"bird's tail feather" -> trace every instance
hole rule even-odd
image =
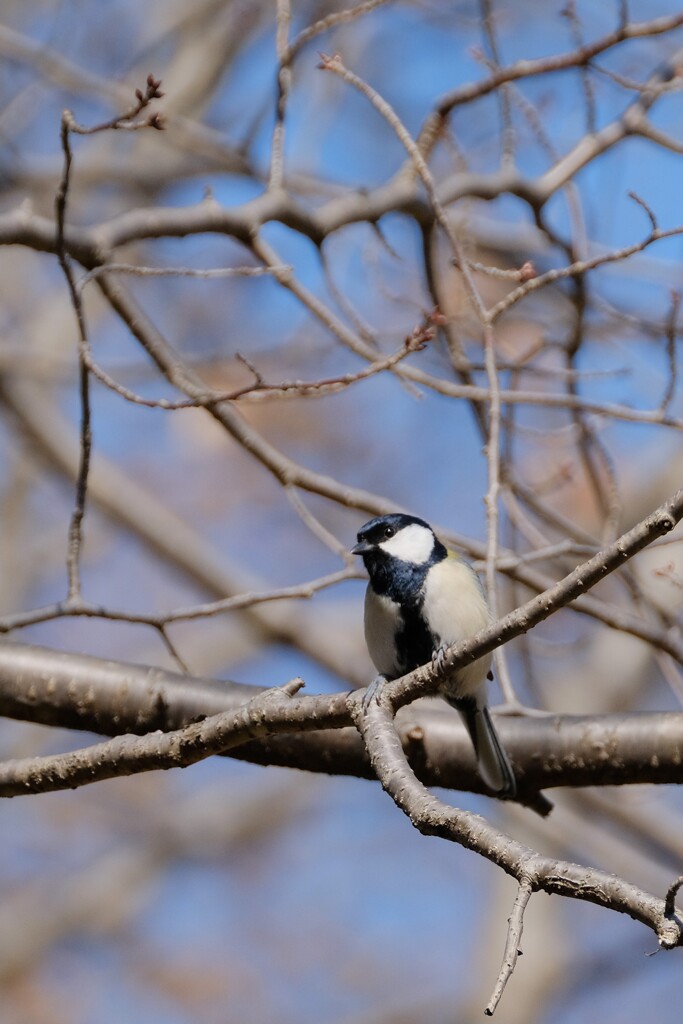
[[[488,787],[500,797],[513,798],[516,794],[516,781],[509,759],[501,743],[492,721],[488,708],[484,705],[477,704],[475,700],[461,700],[453,702],[461,716],[472,740],[481,777]]]

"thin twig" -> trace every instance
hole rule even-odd
[[[418,144],[426,156],[439,135],[441,125],[454,108],[490,94],[506,83],[550,73],[579,68],[584,66],[595,57],[612,49],[628,39],[640,38],[670,33],[683,23],[683,14],[677,13],[671,16],[658,17],[647,22],[628,22],[618,25],[616,29],[595,40],[567,53],[530,60],[522,59],[493,73],[484,80],[460,86],[443,96],[425,122],[418,136]]]
[[[70,134],[90,135],[100,132],[125,127],[134,128],[151,127],[161,130],[164,126],[160,114],[154,114],[139,123],[135,119],[154,100],[164,95],[160,90],[161,82],[149,74],[144,91],[136,89],[136,101],[129,110],[104,123],[91,127],[85,127],[78,124],[69,110],[64,111],[61,121],[60,135],[63,157],[62,173],[55,200],[56,232],[56,250],[58,261],[66,279],[78,326],[79,390],[81,414],[80,437],[80,461],[77,479],[75,503],[69,526],[67,560],[68,600],[79,599],[81,591],[80,567],[83,527],[92,445],[89,367],[89,346],[87,329],[81,294],[72,267],[65,240],[65,226],[73,158]]]
[[[176,646],[171,639],[165,625],[159,623],[157,630],[168,652],[183,673],[190,675],[192,674],[187,662],[182,658]]]
[[[516,288],[511,290],[506,296],[489,309],[489,316],[494,323],[501,315],[528,295],[556,281],[582,275],[595,268],[624,260],[636,253],[641,252],[658,240],[683,234],[683,226],[678,226],[664,231],[655,227],[643,241],[626,246],[620,249],[575,262],[568,266],[551,270],[526,280]]]
[[[275,268],[259,266],[224,267],[212,268],[172,267],[156,267],[114,262],[107,262],[88,271],[78,280],[78,286],[81,292],[88,283],[103,273],[117,273],[143,277],[188,277],[202,279],[207,279],[237,277],[258,277],[274,273]],[[276,268],[280,272],[286,272],[292,268],[286,265]]]
[[[276,0],[276,51],[278,58],[276,114],[271,145],[270,170],[268,187],[270,191],[277,191],[283,187],[284,177],[284,154],[285,116],[291,81],[291,67],[289,61],[285,61],[288,45],[288,37],[291,14],[290,0]]]
[[[501,162],[503,166],[514,164],[515,135],[512,120],[510,89],[508,83],[503,83],[499,92],[499,104],[500,108],[502,145]],[[500,56],[495,27],[495,14],[493,8],[493,0],[480,0],[481,19],[486,39],[491,52],[492,61],[486,63],[495,71],[499,71],[501,66]]]
[[[579,68],[584,97],[586,116],[586,133],[594,133],[596,125],[596,107],[594,90],[590,75],[590,64],[584,63]],[[566,0],[562,12],[570,26],[573,46],[580,50],[584,45],[583,32],[581,22],[576,6],[575,0]]]
[[[347,8],[340,11],[330,13],[301,31],[288,47],[282,59],[287,63],[291,63],[305,45],[326,31],[341,24],[346,24],[394,0],[367,0],[353,7]]]
[[[683,876],[679,876],[670,886],[666,893],[665,902],[665,914],[667,917],[674,918],[676,911],[675,903],[678,893],[683,885]]]
[[[390,355],[377,359],[360,371],[313,381],[284,381],[268,383],[250,362],[238,353],[237,357],[253,373],[255,381],[224,393],[210,388],[195,389],[195,397],[178,400],[146,398],[117,381],[94,360],[86,340],[83,357],[88,370],[106,387],[127,401],[148,408],[169,411],[200,408],[226,402],[235,402],[247,398],[278,399],[286,396],[300,398],[321,397],[341,391],[354,384],[393,368],[409,355],[422,350],[433,337],[434,329],[431,322],[436,314],[432,313],[406,338],[402,347]]]
[[[163,633],[164,628],[171,623],[208,618],[222,613],[247,609],[261,604],[290,599],[307,600],[313,597],[315,593],[347,580],[364,578],[362,573],[351,565],[343,569],[304,583],[255,593],[247,593],[187,607],[182,607],[157,614],[136,613],[86,601],[79,596],[30,610],[0,617],[0,634],[61,618],[98,618],[149,626]]]
[[[76,318],[79,338],[78,352],[79,366],[80,430],[80,452],[75,501],[69,525],[67,558],[68,594],[69,599],[76,599],[81,592],[80,569],[82,531],[92,444],[89,372],[85,356],[87,345],[87,330],[82,302],[65,244],[65,223],[72,164],[72,155],[70,136],[74,123],[70,112],[66,111],[62,116],[60,136],[63,154],[63,168],[55,202],[57,230],[56,249],[59,263],[65,276]]]
[[[667,382],[659,408],[662,413],[666,413],[675,395],[678,375],[678,366],[676,345],[677,331],[677,320],[681,302],[681,292],[673,291],[671,297],[670,309],[666,325],[666,349],[669,373]]]
[[[331,533],[307,507],[296,490],[293,486],[286,486],[285,493],[287,498],[301,520],[310,532],[326,547],[349,565],[354,565],[354,557],[350,552],[347,545],[342,544],[335,535]]]
[[[492,1016],[497,1007],[506,985],[514,970],[518,959],[522,952],[520,946],[523,929],[523,915],[533,892],[531,880],[522,876],[509,920],[507,936],[501,969],[492,994],[484,1013],[488,1016]]]

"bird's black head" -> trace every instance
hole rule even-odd
[[[426,566],[447,556],[446,549],[436,537],[428,524],[422,519],[401,513],[394,513],[372,519],[362,527],[357,536],[358,542],[351,552],[361,556],[371,577],[382,567],[386,568],[391,562],[398,562],[413,566]]]

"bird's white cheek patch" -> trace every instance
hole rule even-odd
[[[388,554],[400,560],[414,564],[422,564],[428,561],[432,553],[434,544],[434,535],[430,530],[417,524],[410,524],[388,540],[381,543],[380,548]]]

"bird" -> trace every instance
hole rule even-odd
[[[366,642],[370,656],[379,674],[367,693],[376,695],[384,684],[432,661],[438,664],[446,648],[469,638],[489,624],[491,617],[479,579],[469,562],[442,544],[427,521],[401,512],[375,517],[361,527],[351,553],[361,557],[369,576],[365,599],[364,622]],[[472,663],[456,670],[440,685],[439,694],[460,713],[473,745],[481,778],[492,793],[503,799],[514,798],[517,791],[514,772],[493,724],[486,702],[486,680],[491,678],[491,654],[486,654]]]

